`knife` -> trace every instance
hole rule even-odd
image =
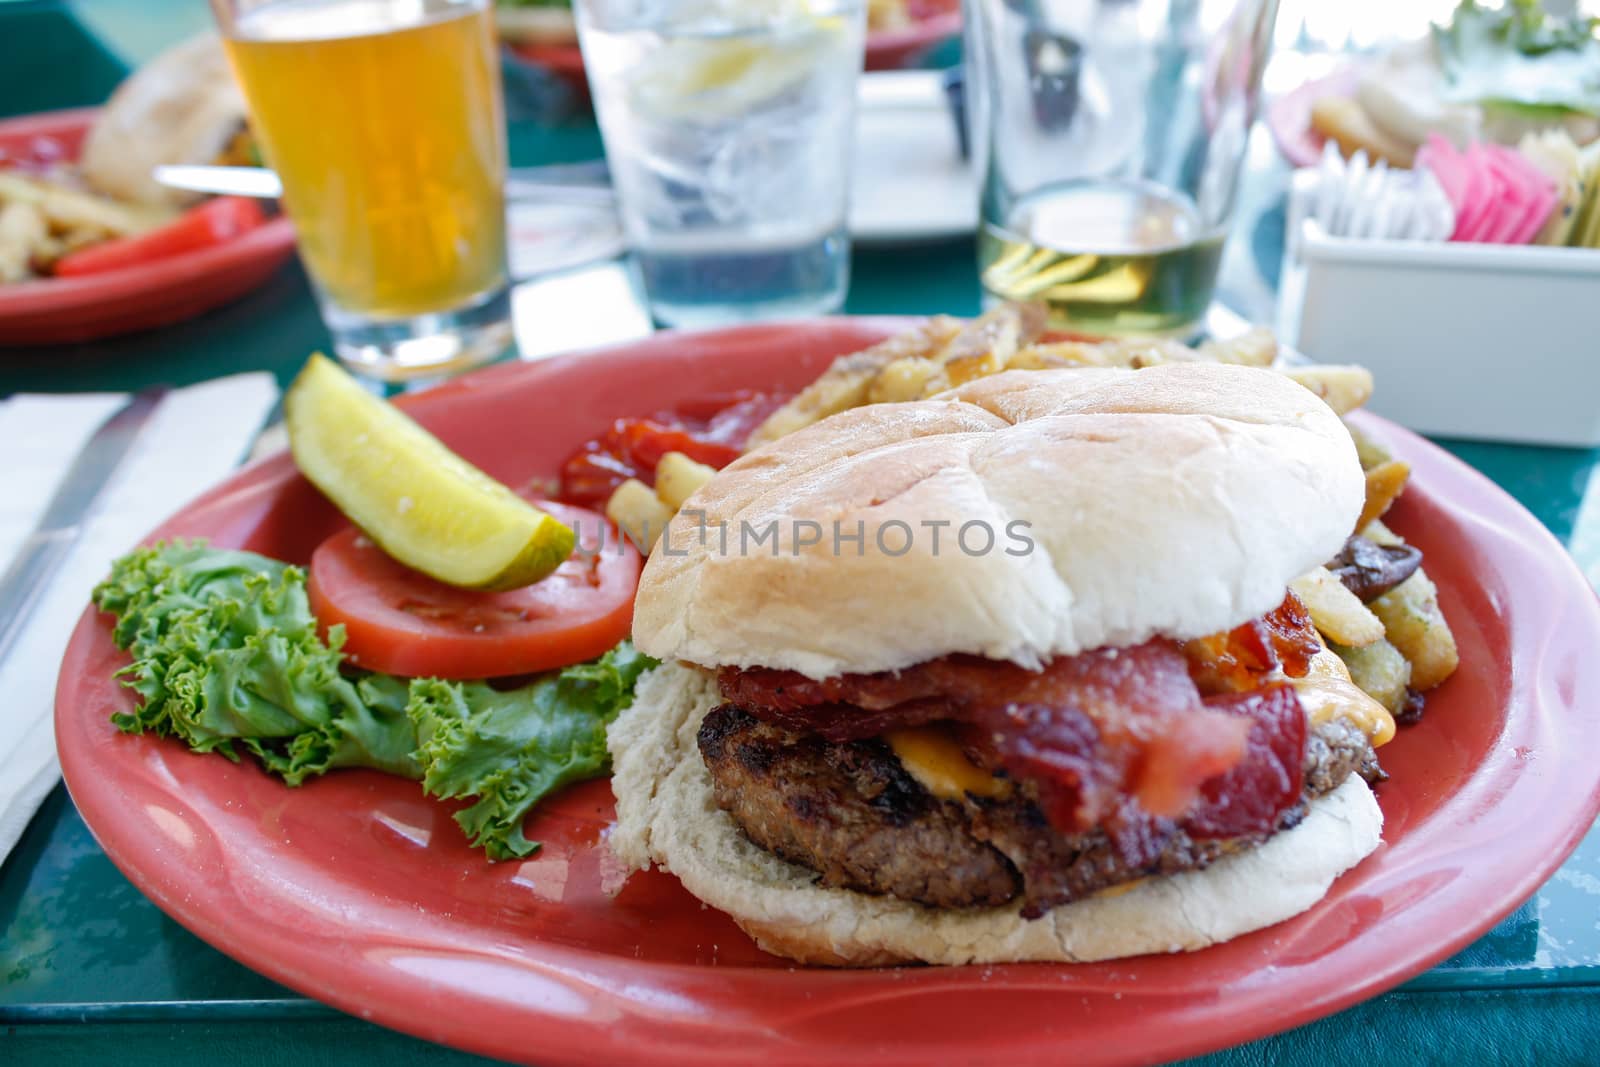
[[[559,202],[603,205],[613,203],[616,197],[608,185],[609,175],[603,163],[596,164],[560,165],[514,169],[508,173],[505,190],[510,199],[542,199]],[[246,166],[171,164],[155,166],[152,177],[161,185],[187,191],[279,200],[283,194],[282,182],[275,172],[267,168]]]
[[[80,536],[88,519],[93,515],[101,493],[167,391],[165,386],[140,391],[101,425],[79,452],[35,529],[24,541],[16,557],[0,582],[0,664],[5,660],[28,615]]]

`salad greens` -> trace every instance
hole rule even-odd
[[[1600,115],[1600,39],[1596,35],[1596,20],[1580,16],[1558,17],[1546,13],[1538,0],[1510,0],[1502,7],[1488,7],[1476,0],[1461,0],[1448,26],[1434,26],[1433,37],[1441,68],[1452,99],[1520,109]]]
[[[493,859],[528,855],[540,846],[522,835],[522,819],[540,800],[564,785],[606,773],[605,726],[631,702],[635,680],[655,662],[624,642],[597,660],[563,669],[518,688],[498,690],[485,683],[415,679],[341,670],[342,627],[332,626],[324,643],[308,604],[304,570],[254,553],[176,542],[138,549],[119,560],[93,594],[96,606],[117,616],[112,638],[134,658],[120,674],[141,699],[140,707],[113,720],[122,731],[179,737],[196,752],[215,752],[237,761],[243,748],[291,786],[338,768],[368,767],[420,781],[428,795],[476,800],[455,816],[465,833]]]

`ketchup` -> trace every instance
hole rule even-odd
[[[617,418],[602,435],[584,444],[562,465],[558,498],[566,503],[602,509],[614,490],[630,477],[653,485],[657,465],[664,454],[677,450],[698,462],[720,469],[739,457],[750,434],[788,399],[784,395],[743,391],[709,397],[646,417]]]

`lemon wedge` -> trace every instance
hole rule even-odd
[[[394,406],[369,393],[327,357],[315,353],[285,395],[285,413],[292,453],[301,472],[391,557],[442,582],[459,587],[496,591],[530,585],[551,573],[573,552],[575,531],[537,509],[455,453]]]
[[[758,36],[730,35],[685,36],[669,40],[644,60],[629,82],[635,109],[667,119],[715,122],[736,119],[794,89],[817,71],[829,50],[850,46],[849,25],[841,16],[804,14],[803,9]]]

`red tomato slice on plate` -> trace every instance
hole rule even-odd
[[[358,529],[350,527],[324,541],[313,553],[308,584],[311,608],[324,628],[341,623],[347,632],[344,653],[356,667],[397,675],[471,679],[530,674],[596,658],[630,634],[634,596],[642,565],[640,554],[601,516],[586,509],[541,500],[534,503],[578,532],[578,551],[549,576],[529,587],[500,593],[475,592],[442,584],[392,559]]]

